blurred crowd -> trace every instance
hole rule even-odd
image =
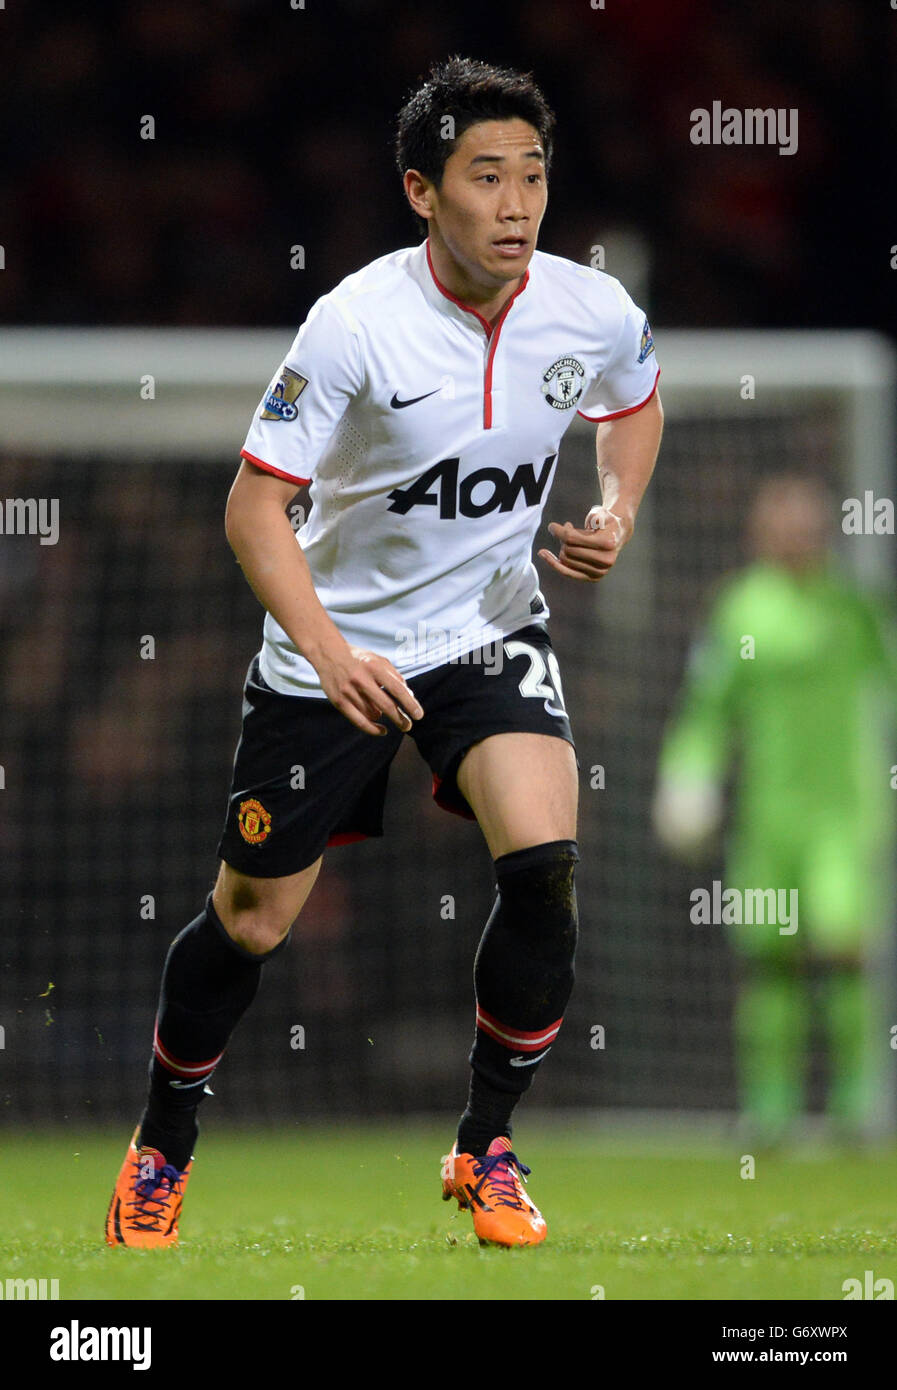
[[[5,269],[0,278],[0,320],[25,324],[280,324],[298,322],[314,299],[351,270],[417,237],[391,157],[395,111],[432,61],[456,51],[532,70],[559,117],[559,136],[542,248],[588,262],[594,246],[637,234],[649,251],[645,303],[666,325],[888,326],[887,245],[874,136],[886,127],[888,44],[895,43],[887,12],[843,0],[822,0],[810,7],[758,0],[748,6],[723,0],[605,0],[523,0],[512,6],[386,4],[373,0],[196,0],[130,0],[123,6],[69,6],[50,0],[38,10],[13,4],[1,14],[5,76],[0,91],[4,137],[0,173]],[[718,101],[735,108],[798,109],[799,149],[692,145],[690,112]],[[304,247],[304,270],[290,266],[294,246]]]

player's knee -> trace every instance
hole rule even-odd
[[[255,956],[266,956],[275,950],[286,938],[305,898],[297,893],[288,892],[281,881],[250,879],[223,865],[213,896],[214,907],[225,930],[237,946]]]
[[[547,954],[568,956],[572,960],[578,936],[578,913],[574,879],[579,855],[576,841],[568,839],[548,842],[504,855],[495,861],[502,915],[507,928],[526,936],[532,946]]]
[[[213,902],[218,916],[227,935],[238,947],[254,956],[264,957],[275,950],[286,937],[292,924],[292,919],[286,920],[285,916],[272,911],[271,906],[265,904],[237,905],[233,898],[227,899],[216,894]]]
[[[260,910],[258,913],[244,912],[231,916],[229,921],[222,920],[228,934],[235,943],[250,954],[261,957],[268,955],[278,947],[288,934],[292,923],[271,916]]]

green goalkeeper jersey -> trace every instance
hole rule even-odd
[[[875,600],[861,592],[833,565],[800,574],[759,561],[727,580],[718,592],[703,637],[694,648],[677,712],[666,733],[659,766],[662,780],[720,784],[737,756],[736,835],[769,838],[781,827],[793,838],[795,826],[812,825],[819,811],[838,816],[854,844],[888,837],[897,791],[891,789],[891,767],[897,756],[885,736],[884,714],[893,711],[897,689],[897,672],[892,623]]]

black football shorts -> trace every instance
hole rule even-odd
[[[390,765],[404,736],[412,738],[433,773],[433,798],[443,808],[474,820],[472,811],[456,785],[455,773],[467,749],[488,736],[505,732],[531,732],[556,736],[574,744],[564,703],[557,663],[545,625],[537,622],[465,656],[407,679],[425,714],[406,735],[384,717],[387,736],[375,737],[356,728],[325,698],[275,693],[261,678],[257,655],[249,667],[244,692],[242,733],[235,758],[227,818],[217,854],[237,871],[253,877],[279,877],[296,873],[314,862],[327,846],[383,835],[383,813]]]

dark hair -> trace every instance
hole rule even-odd
[[[402,175],[409,169],[416,169],[439,188],[446,161],[467,129],[478,122],[521,118],[537,130],[544,150],[546,173],[550,164],[555,117],[531,75],[495,66],[473,59],[454,56],[442,63],[432,65],[426,81],[407,99],[398,116],[395,149],[397,167]],[[452,139],[443,138],[445,116],[453,118],[454,134]],[[423,231],[427,231],[427,223],[415,214],[415,221]]]

